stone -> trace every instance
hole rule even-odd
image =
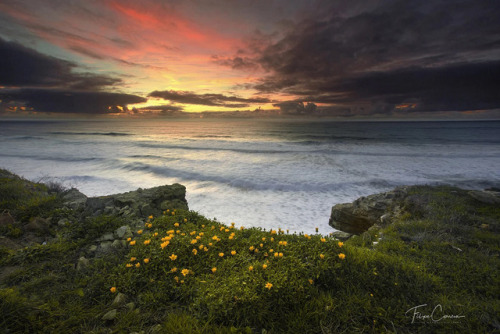
[[[115,234],[117,238],[121,239],[129,237],[132,237],[132,233],[130,227],[126,225],[124,225],[115,230]]]
[[[91,245],[89,248],[89,249],[90,252],[94,252],[98,250],[96,249],[99,248],[95,245]]]
[[[78,261],[76,266],[76,270],[79,271],[85,269],[90,265],[90,261],[84,257],[80,257]]]
[[[122,293],[118,293],[114,299],[111,305],[111,307],[112,307],[116,308],[121,306],[125,304],[127,297],[126,295]]]
[[[135,309],[135,303],[131,302],[126,304],[125,305],[126,309],[129,311],[131,311]]]
[[[109,321],[111,321],[115,319],[117,315],[117,310],[115,309],[113,309],[109,311],[102,317],[102,320]]]
[[[30,222],[24,226],[25,231],[33,232],[39,234],[44,234],[49,232],[48,226],[48,222],[44,219],[39,217],[34,217]]]
[[[341,231],[337,231],[330,234],[337,239],[344,241],[347,240],[352,237],[352,234]]]
[[[108,241],[107,241],[100,243],[100,251],[105,253],[109,251],[112,245],[112,242]]]
[[[500,204],[500,197],[496,196],[496,192],[490,191],[481,191],[473,190],[468,192],[468,195],[481,202],[487,204],[497,205]]]
[[[98,239],[101,241],[113,241],[114,239],[113,233],[107,233],[100,237],[102,238]]]
[[[122,244],[121,241],[123,240],[114,240],[111,245],[111,247],[115,248],[116,249],[122,248]]]
[[[72,188],[72,189],[65,191],[62,196],[63,204],[71,209],[76,210],[84,209],[85,206],[87,201],[87,196],[86,196],[75,188]]]
[[[389,192],[362,197],[351,203],[338,204],[332,207],[329,225],[338,230],[353,234],[360,234],[364,232],[374,225],[381,222],[381,216],[387,222],[391,216],[390,212],[398,212],[401,210],[397,206],[407,194],[408,187],[401,187]]]

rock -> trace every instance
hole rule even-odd
[[[101,319],[107,321],[111,321],[115,319],[117,315],[117,311],[116,309],[112,309],[105,314],[104,315]]]
[[[496,192],[492,191],[481,191],[473,190],[468,192],[468,195],[479,201],[483,203],[496,205],[500,203],[500,197],[498,197]]]
[[[131,302],[126,304],[125,303],[125,307],[126,307],[128,311],[131,311],[135,309],[135,303]]]
[[[33,232],[39,234],[45,234],[49,232],[48,226],[48,222],[44,219],[39,217],[34,217],[29,223],[24,226],[25,231]]]
[[[121,239],[125,238],[132,237],[132,232],[130,227],[126,225],[120,227],[113,233],[115,234],[117,238]]]
[[[104,234],[104,235],[100,237],[99,241],[113,241],[114,239],[113,233],[108,233]]]
[[[401,187],[389,192],[362,197],[351,203],[338,204],[332,207],[331,215],[329,224],[336,229],[345,232],[353,234],[360,234],[367,230],[376,223],[380,223],[383,216],[386,222],[390,216],[385,215],[390,212],[395,211],[401,211],[396,207],[407,194],[407,187]]]
[[[79,271],[85,269],[90,265],[90,261],[84,257],[80,257],[78,261],[76,266],[76,270]]]
[[[344,241],[352,237],[352,234],[341,231],[337,231],[330,234],[337,239]]]
[[[122,240],[114,240],[111,245],[111,247],[115,248],[116,249],[122,248],[123,247],[122,242]]]
[[[96,249],[99,248],[95,245],[91,245],[89,248],[89,249],[90,252],[94,252],[98,250]]]
[[[118,293],[114,299],[111,305],[111,307],[115,307],[116,308],[121,306],[125,304],[127,297],[126,295],[122,293]]]
[[[0,216],[0,227],[4,226],[13,225],[15,224],[15,221],[8,211],[4,211]]]
[[[100,243],[100,250],[102,253],[106,253],[109,252],[112,245],[112,242],[108,241],[107,241]]]
[[[69,190],[64,192],[62,196],[63,204],[68,207],[74,210],[79,210],[84,208],[87,201],[87,196],[86,196],[75,188],[73,188]]]

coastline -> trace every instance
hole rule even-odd
[[[337,208],[361,215],[360,208],[375,208],[375,217],[377,222],[343,242],[327,235],[295,233],[277,229],[239,228],[208,219],[188,209],[183,186],[174,185],[90,199],[76,190],[64,190],[56,184],[35,184],[2,170],[0,174],[0,191],[3,213],[1,219],[0,301],[4,312],[2,325],[11,332],[91,331],[95,332],[114,331],[172,333],[204,332],[209,333],[271,333],[330,330],[356,332],[390,331],[408,333],[421,330],[485,332],[498,329],[498,303],[500,211],[495,194],[470,191],[452,187],[414,186],[405,188],[403,196],[380,194],[369,196]]]

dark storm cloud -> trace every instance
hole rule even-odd
[[[130,104],[146,102],[145,98],[139,96],[119,93],[80,91],[50,89],[18,89],[14,90],[0,90],[0,100],[2,100],[2,104],[9,105],[22,103],[24,106],[39,112],[68,113],[91,114],[101,114],[122,112],[119,107],[124,109]]]
[[[492,108],[500,107],[498,72],[498,61],[500,57],[500,3],[486,0],[446,1],[380,1],[367,11],[359,10],[347,15],[332,10],[330,16],[321,20],[307,19],[294,25],[281,39],[259,51],[255,57],[246,61],[253,61],[269,72],[254,88],[265,93],[284,93],[302,96],[304,101],[351,104],[369,102],[376,112],[389,112],[398,104],[413,100],[421,104],[417,107],[429,110],[458,110]]]
[[[8,42],[0,38],[0,85],[8,87],[63,87],[77,89],[93,90],[119,83],[122,80],[107,76],[88,73],[78,73],[73,71],[78,67],[73,63],[45,55],[14,42]]]
[[[253,103],[267,103],[271,101],[266,98],[242,98],[234,96],[226,96],[222,94],[197,94],[193,92],[184,91],[165,90],[167,91],[153,91],[147,96],[152,97],[161,98],[172,102],[190,104],[212,106],[230,107],[237,108],[246,107]]]

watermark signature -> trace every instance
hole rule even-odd
[[[411,323],[445,323],[443,322],[452,323],[458,323],[460,319],[465,318],[464,315],[451,314],[447,314],[443,312],[443,308],[440,303],[434,307],[430,313],[424,313],[419,309],[426,307],[428,304],[423,304],[411,308],[406,311],[405,315],[411,317],[412,320]]]

